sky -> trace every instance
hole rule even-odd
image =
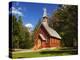
[[[9,13],[17,16],[18,18],[18,16],[22,16],[23,25],[27,27],[30,27],[34,29],[39,20],[42,18],[43,14],[43,8],[46,8],[47,10],[47,15],[49,16],[53,15],[51,14],[53,13],[59,8],[57,4],[52,4],[38,3],[24,2],[18,2],[12,1],[14,2],[10,2],[9,7]]]

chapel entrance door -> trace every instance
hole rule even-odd
[[[37,48],[39,48],[37,49],[41,48],[41,39],[39,37],[38,42]]]
[[[41,44],[42,48],[46,48],[47,47],[46,42],[46,40],[41,40]]]

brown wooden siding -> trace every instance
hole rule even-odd
[[[55,38],[50,38],[50,47],[60,47],[60,40]]]
[[[43,47],[41,48],[46,48],[47,46],[46,45],[46,41],[44,40],[42,40],[41,46]]]
[[[48,34],[44,27],[42,26],[41,25],[40,33],[43,34],[44,37],[46,38]]]
[[[39,36],[40,32],[45,38],[48,37],[47,41],[45,40],[41,40],[41,48],[54,47],[60,47],[60,40],[56,38],[52,37],[49,36],[49,35],[43,26],[39,26],[41,27],[35,32],[34,37],[34,45],[38,46],[36,45],[38,45]]]

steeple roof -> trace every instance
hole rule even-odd
[[[48,23],[48,21],[47,10],[46,8],[43,8],[43,17],[41,18],[43,18],[42,22],[44,22]]]
[[[48,20],[47,11],[45,7],[44,9],[43,18],[41,23],[38,27],[38,30],[41,26],[42,25],[43,26],[50,36],[60,39],[61,39],[60,35],[53,29],[48,25],[48,21],[46,20]],[[40,34],[41,37],[45,40],[44,36],[43,36]]]
[[[60,35],[53,29],[50,27],[49,26],[47,23],[43,22],[42,23],[42,24],[45,29],[49,34],[50,36],[55,37],[61,39]]]
[[[60,35],[53,29],[50,27],[49,28],[48,22],[47,9],[45,8],[42,10],[44,11],[43,14],[43,19],[42,23],[41,23],[46,30],[50,36],[55,37],[61,39]]]
[[[45,8],[43,8],[44,14],[43,12],[43,17],[47,17],[47,9]]]

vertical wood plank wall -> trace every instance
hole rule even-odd
[[[48,41],[47,42],[43,40],[41,40],[41,48],[52,47],[60,47],[60,41],[62,41],[58,39],[53,37],[50,37]],[[34,36],[35,34],[34,41],[34,45],[36,45],[37,47],[38,43],[39,35],[40,33],[44,35],[45,38],[48,33],[47,32],[43,27],[42,25],[35,33]]]
[[[50,38],[50,47],[60,47],[60,40],[55,38]]]

